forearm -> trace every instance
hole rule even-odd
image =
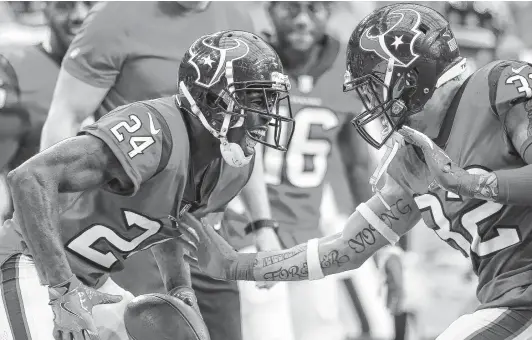
[[[532,195],[530,194],[532,191],[532,165],[527,165],[520,168],[504,170],[499,170],[492,172],[496,177],[496,183],[498,190],[498,194],[496,198],[496,201],[502,204],[519,205],[523,205],[532,206]]]
[[[76,135],[80,128],[82,120],[81,122],[68,115],[61,115],[55,114],[51,112],[46,121],[43,127],[41,136],[40,147],[40,151],[44,150],[61,141]]]
[[[341,233],[321,238],[318,244],[318,258],[324,275],[330,275],[357,268],[382,247],[393,242],[413,227],[420,218],[420,213],[412,199],[389,177],[386,184],[381,193],[389,206],[389,210],[378,197],[374,196],[364,204],[364,210],[361,205],[349,218]],[[304,280],[308,278],[307,245],[302,244],[286,250],[243,254],[238,252],[235,260],[230,264],[228,278],[232,280],[265,281],[269,280],[278,281],[289,281]],[[367,210],[371,211],[376,217],[372,218],[368,215]],[[366,218],[373,220],[375,224],[370,224]],[[366,211],[364,216],[358,211]]]
[[[157,263],[165,287],[168,292],[175,288],[185,286],[191,287],[191,280],[190,267],[183,257],[185,251],[182,245],[175,240],[170,240],[154,246],[151,249]]]
[[[449,190],[464,197],[473,198],[495,202],[503,204],[520,205],[532,205],[532,197],[530,193],[532,190],[532,165],[528,165],[523,167],[513,169],[501,170],[479,174],[472,174],[462,169],[454,170],[456,164],[452,163],[449,171],[455,171],[456,181],[456,185],[450,186]]]
[[[52,181],[47,180],[23,166],[9,173],[8,180],[12,194],[14,207],[24,239],[39,270],[45,277],[41,278],[47,282],[41,282],[51,286],[59,284],[67,280],[73,275],[58,231],[59,220],[58,203],[58,186]]]
[[[331,275],[357,268],[369,258],[380,248],[388,243],[373,227],[369,226],[365,219],[356,211],[348,220],[348,224],[362,226],[357,233],[351,237],[342,233],[329,236],[320,239],[318,248],[320,263],[324,275]],[[238,253],[237,258],[230,271],[230,279],[235,280],[260,281],[298,281],[308,279],[307,252],[307,244],[301,244],[286,250],[254,253]]]

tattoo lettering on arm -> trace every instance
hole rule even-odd
[[[306,251],[306,245],[299,245],[301,246],[297,246],[293,249],[288,251],[288,252],[277,254],[263,258],[262,261],[262,267],[266,267],[286,260],[293,257],[302,252]],[[258,264],[258,259],[257,261],[257,266]]]
[[[327,254],[328,255],[323,256],[322,260],[320,264],[322,268],[328,268],[334,265],[338,267],[340,267],[344,264],[349,262],[349,256],[344,254],[345,255],[339,255],[341,254],[339,250],[332,250],[332,251]]]
[[[308,267],[306,261],[299,265],[294,265],[287,268],[282,267],[277,270],[265,273],[263,277],[267,281],[281,280],[283,281],[294,280],[298,280],[308,278]]]
[[[325,275],[330,275],[357,268],[379,248],[384,246],[387,242],[374,227],[368,224],[361,215],[355,213],[346,226],[343,232],[321,238],[318,247],[320,265]],[[290,249],[279,251],[262,252],[251,254],[242,253],[234,263],[230,277],[237,280],[276,281],[298,281],[308,279],[307,244],[301,244]],[[380,210],[379,218],[391,228],[407,229],[401,224],[410,223],[417,215],[411,216],[414,210],[408,200],[402,195],[391,205],[389,210]],[[374,202],[379,198],[375,198]]]
[[[364,252],[368,246],[375,244],[376,240],[376,235],[374,234],[378,231],[370,225],[369,225],[361,231],[352,238],[348,240],[348,244],[350,248],[354,250],[358,254]]]

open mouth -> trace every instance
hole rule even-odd
[[[253,137],[256,139],[261,140],[265,137],[266,133],[266,128],[254,128],[256,129],[249,130],[248,133]]]
[[[255,128],[257,129],[249,130],[248,129],[246,137],[245,141],[246,145],[245,152],[248,156],[254,153],[254,148],[258,141],[263,140],[266,134],[266,128]]]

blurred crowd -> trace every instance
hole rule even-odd
[[[439,1],[420,1],[420,3],[438,10],[448,18],[456,35],[461,49],[470,59],[472,67],[479,67],[494,59],[511,59],[532,60],[532,38],[527,32],[529,18],[532,14],[532,3],[516,1],[451,1],[447,2]],[[34,1],[8,1],[0,3],[0,45],[13,44],[24,44],[42,41],[47,33],[47,28],[42,11],[44,2]],[[330,23],[330,30],[339,38],[343,40],[347,39],[358,22],[375,8],[395,2],[391,1],[372,2],[368,1],[336,2],[334,18]],[[263,10],[263,2],[239,2],[240,6],[246,7],[253,12],[256,26],[259,30],[265,28],[269,25]]]
[[[410,254],[407,259],[406,276],[408,280],[406,287],[409,298],[410,309],[417,314],[415,327],[420,339],[429,339],[440,333],[444,329],[459,315],[471,310],[475,307],[474,280],[468,261],[457,252],[438,240],[435,235],[426,228],[416,228],[407,245]],[[448,19],[452,26],[462,53],[468,60],[471,71],[496,59],[518,59],[532,62],[532,37],[528,32],[528,22],[532,16],[532,2],[468,2],[464,1],[438,2],[420,2],[439,11]],[[0,46],[34,44],[45,40],[49,32],[42,11],[44,2],[34,1],[18,2],[17,1],[0,2]],[[359,21],[377,7],[383,6],[393,2],[364,2],[339,2],[334,5],[334,12],[329,27],[330,31],[342,41],[346,41]],[[348,214],[353,210],[342,169],[332,167],[328,173],[332,189],[323,203],[329,206],[333,206],[339,211]],[[239,2],[239,6],[245,7],[252,14],[256,32],[269,31],[270,25],[265,12],[263,2]],[[332,158],[339,158],[338,151],[334,150]],[[331,209],[324,209],[324,214],[332,214]],[[444,306],[435,312],[434,305]]]

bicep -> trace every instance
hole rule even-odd
[[[15,170],[15,172],[30,175],[55,184],[59,193],[78,192],[117,182],[122,186],[131,186],[131,182],[118,160],[111,150],[101,139],[88,135],[83,135],[67,139],[38,154]]]

